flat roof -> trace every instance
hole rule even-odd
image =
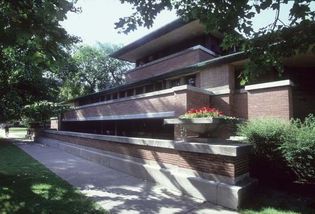
[[[181,19],[178,19],[164,26],[141,38],[127,45],[115,52],[109,56],[134,63],[137,60],[170,46],[181,42],[188,39],[193,38],[197,36],[205,33],[205,27],[201,24],[199,20],[195,20],[186,22]],[[214,36],[219,38],[222,36],[214,33],[210,33]]]

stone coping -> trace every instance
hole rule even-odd
[[[249,91],[250,90],[254,90],[270,88],[279,87],[288,86],[292,86],[294,85],[292,81],[290,80],[282,80],[280,81],[276,81],[264,83],[258,84],[254,84],[245,86],[245,90]]]
[[[166,140],[146,138],[125,137],[121,136],[105,135],[94,134],[74,132],[49,130],[43,130],[47,133],[61,135],[66,136],[79,137],[89,139],[94,139],[127,144],[160,148],[191,152],[202,153],[235,157],[240,155],[247,154],[251,152],[252,146],[248,144],[234,143],[230,141],[217,139],[212,139],[211,143],[189,142],[183,142],[171,140]]]
[[[167,118],[174,117],[176,116],[175,111],[171,111],[167,112],[156,112],[137,114],[118,115],[102,116],[87,117],[81,116],[79,115],[78,117],[74,118],[67,119],[63,119],[61,120],[65,122],[78,121],[93,121],[112,120],[128,120],[137,119],[160,118]]]

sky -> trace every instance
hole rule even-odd
[[[124,34],[119,34],[117,29],[114,29],[114,23],[118,21],[122,17],[128,16],[132,13],[132,9],[130,5],[126,4],[121,4],[119,0],[79,0],[77,4],[78,7],[81,7],[82,12],[78,14],[72,13],[67,14],[67,20],[60,24],[70,33],[70,34],[81,37],[83,44],[93,45],[98,42],[107,43],[121,44],[125,45],[130,43],[135,40],[142,37],[152,31],[176,19],[177,18],[174,12],[166,11],[158,15],[153,27],[149,30],[145,28],[140,28],[136,31],[129,33],[128,35]]]
[[[153,27],[149,29],[143,28],[139,28],[135,31],[128,34],[119,34],[117,29],[114,29],[114,23],[118,21],[122,17],[130,15],[133,11],[131,5],[127,4],[121,4],[119,0],[78,0],[77,7],[81,7],[82,13],[69,13],[67,16],[67,20],[60,24],[66,29],[69,34],[77,36],[81,38],[83,44],[94,45],[98,42],[126,45],[142,37],[160,27],[176,19],[176,15],[174,11],[165,11],[160,14],[155,21]],[[254,28],[256,29],[272,23],[275,15],[274,11],[269,10],[262,13],[254,18]],[[281,8],[280,17],[283,21],[288,20],[288,17],[290,5],[285,5]]]

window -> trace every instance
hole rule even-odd
[[[162,90],[163,88],[163,86],[162,82],[157,82],[155,85],[155,90]]]
[[[106,101],[111,100],[111,94],[107,94],[105,98]]]
[[[185,77],[185,84],[193,86],[196,86],[196,75],[192,75]]]
[[[143,92],[143,87],[137,87],[135,91],[136,95],[144,93]]]
[[[99,97],[97,97],[95,96],[91,98],[91,103],[95,103],[99,102]]]
[[[126,91],[121,91],[119,94],[119,98],[124,98],[126,95]]]
[[[180,85],[180,79],[172,79],[174,80],[170,80],[170,87],[175,87]]]
[[[134,94],[134,89],[131,89],[127,90],[127,96],[133,96]]]
[[[145,92],[148,93],[154,91],[154,86],[152,85],[146,85],[145,88]]]
[[[112,95],[112,99],[117,99],[118,94],[117,93],[113,93]]]
[[[102,96],[100,96],[100,101],[102,101],[100,102],[105,101],[105,99],[106,99],[104,95]]]

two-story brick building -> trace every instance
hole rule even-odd
[[[141,178],[155,181],[183,193],[234,209],[238,208],[251,182],[248,173],[248,154],[251,146],[214,139],[210,143],[190,142],[180,142],[172,140],[176,131],[173,125],[164,125],[163,120],[180,116],[190,109],[205,106],[215,107],[228,115],[248,119],[264,116],[278,117],[287,120],[293,117],[303,118],[310,113],[315,113],[315,77],[314,73],[315,63],[314,56],[310,55],[296,56],[285,61],[285,71],[282,76],[272,71],[266,72],[258,81],[241,87],[239,76],[247,60],[243,52],[224,52],[219,48],[223,37],[218,33],[207,33],[199,21],[184,22],[177,20],[126,46],[111,55],[113,57],[135,63],[135,68],[126,73],[126,84],[70,100],[74,108],[61,116],[59,131],[46,131],[38,138],[42,142],[63,149],[74,154]]]
[[[315,113],[314,89],[313,85],[315,78],[313,74],[315,61],[313,56],[299,56],[286,61],[286,70],[282,76],[270,71],[253,84],[241,87],[239,76],[247,57],[241,52],[224,53],[220,48],[221,34],[206,33],[204,28],[197,20],[187,23],[177,20],[126,46],[111,55],[113,57],[135,63],[136,67],[126,74],[126,84],[122,86],[105,90],[100,92],[77,98],[71,101],[75,109],[64,114],[61,123],[62,130],[129,136],[143,136],[154,137],[153,132],[157,137],[170,138],[173,132],[170,127],[164,127],[163,118],[176,117],[184,113],[191,108],[206,106],[216,107],[228,115],[249,119],[264,116],[272,116],[287,119],[294,117],[304,118],[308,113]]]

